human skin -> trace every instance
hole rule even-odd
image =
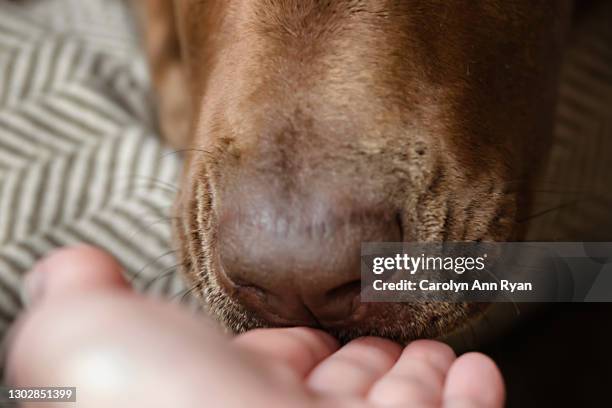
[[[404,348],[388,340],[372,337],[358,338],[341,347],[331,336],[321,331],[307,328],[263,329],[255,330],[234,338],[224,335],[212,321],[200,316],[194,316],[179,306],[133,293],[122,277],[120,265],[109,255],[92,247],[80,246],[57,251],[41,262],[26,278],[25,293],[29,307],[15,324],[8,340],[7,379],[12,386],[77,386],[78,407],[199,407],[203,406],[236,407],[453,407],[502,407],[504,399],[504,384],[499,370],[489,358],[479,353],[467,353],[457,358],[448,345],[430,340],[414,341]]]

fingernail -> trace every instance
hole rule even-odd
[[[23,280],[21,290],[21,299],[25,307],[29,307],[31,306],[41,299],[44,293],[44,289],[46,276],[45,269],[45,262],[41,261],[34,266],[31,271],[26,274]]]

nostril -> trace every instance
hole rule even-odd
[[[402,215],[400,211],[399,210],[396,214],[396,222],[397,226],[399,229],[399,238],[398,242],[403,242],[404,240],[404,228]]]
[[[234,281],[233,284],[236,289],[245,293],[254,295],[262,299],[266,299],[270,292],[260,286],[250,283],[240,281]]]
[[[343,324],[350,321],[358,305],[361,283],[359,279],[355,279],[323,292],[314,293],[309,296],[304,297],[305,304],[311,312],[322,325],[332,325]]]
[[[252,299],[256,299],[259,301],[264,301],[268,299],[270,292],[262,286],[256,284],[249,280],[243,278],[241,273],[235,274],[232,268],[228,268],[227,262],[221,257],[220,267],[221,271],[219,275],[220,282],[230,293],[239,293]]]
[[[330,290],[324,295],[328,298],[344,298],[355,295],[359,293],[361,288],[361,281],[357,279]]]

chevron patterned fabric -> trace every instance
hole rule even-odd
[[[172,275],[176,261],[171,250],[168,212],[171,207],[181,158],[161,146],[152,117],[150,89],[145,61],[139,50],[129,15],[123,2],[118,0],[49,0],[12,2],[0,0],[0,337],[21,308],[20,287],[21,276],[42,256],[57,247],[83,242],[88,242],[107,249],[120,260],[137,287],[164,294],[182,293],[181,282]]]
[[[152,116],[150,88],[145,62],[138,47],[131,19],[123,0],[0,0],[0,338],[21,308],[20,285],[22,275],[43,255],[57,247],[85,241],[106,248],[122,262],[137,288],[168,296],[185,292],[174,271],[176,261],[171,248],[168,216],[180,167],[180,158],[161,145]],[[594,239],[612,240],[612,224],[610,190],[612,183],[612,44],[612,2],[602,1],[583,20],[572,36],[560,92],[561,98],[554,151],[535,201],[541,214],[531,221],[531,239],[559,240]]]

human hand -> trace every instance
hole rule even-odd
[[[232,339],[226,336],[208,319],[194,316],[178,306],[142,296],[131,291],[121,276],[121,268],[110,256],[94,248],[82,246],[58,251],[42,262],[28,277],[26,286],[31,306],[16,324],[11,335],[7,364],[8,379],[13,386],[77,386],[77,407],[92,407],[335,407],[499,407],[503,405],[504,393],[503,381],[495,364],[482,354],[470,353],[457,358],[449,347],[442,343],[426,340],[415,341],[402,350],[399,345],[384,339],[368,337],[355,340],[340,348],[332,337],[321,331],[305,328],[269,329],[252,331]]]

